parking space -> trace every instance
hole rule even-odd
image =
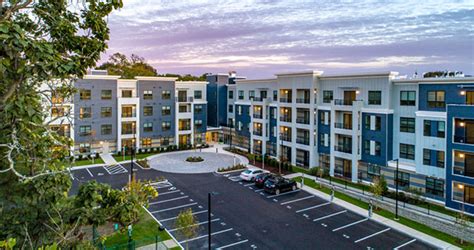
[[[153,216],[162,223],[163,226],[183,245],[188,244],[190,249],[208,248],[208,227],[209,229],[208,209],[205,205],[195,199],[190,195],[175,186],[170,181],[153,184],[159,193],[159,197],[150,201],[148,209]],[[232,248],[251,248],[251,242],[229,223],[222,219],[217,212],[216,214],[211,214],[210,224],[212,229],[211,238],[211,247],[219,249]],[[196,236],[190,239],[186,239],[178,233],[180,228],[176,225],[176,220],[180,212],[186,209],[191,209],[193,214],[196,218],[198,227],[198,231]]]

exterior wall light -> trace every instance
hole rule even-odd
[[[465,156],[465,154],[461,153],[459,155],[460,158],[464,158]]]
[[[462,90],[461,92],[460,90],[460,95],[464,96],[465,94],[466,96],[466,91]]]
[[[358,90],[356,90],[356,94],[360,94],[360,91]]]
[[[464,189],[464,185],[460,184],[458,184],[458,188],[463,189]]]
[[[460,127],[464,127],[465,125],[465,123],[463,122],[461,122],[459,123]]]

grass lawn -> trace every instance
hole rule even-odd
[[[79,160],[76,160],[74,164],[74,166],[81,166],[95,164],[103,164],[104,162],[100,157],[93,160],[95,161],[90,160],[92,159]]]
[[[132,239],[135,240],[135,247],[143,246],[155,243],[156,235],[159,235],[159,241],[163,241],[171,239],[170,235],[165,231],[158,231],[159,224],[142,208],[140,215],[140,219],[133,227]],[[128,235],[127,231],[123,232],[119,231],[107,237],[105,244],[106,248],[112,248],[115,246],[120,246],[128,243]]]
[[[151,153],[136,154],[134,158],[139,159],[143,159],[150,156],[157,154],[160,154],[157,152],[149,152]],[[115,155],[113,156],[116,161],[120,162],[125,160],[126,161],[130,161],[131,158],[130,155],[122,156]]]
[[[399,216],[400,219],[397,222],[404,225],[449,243],[455,245],[464,249],[474,249],[474,243],[464,243],[462,246],[459,242],[459,239],[450,235],[431,228],[427,226],[409,219]],[[335,193],[335,197],[360,207],[364,209],[368,209],[368,203],[362,201],[340,192],[336,191]],[[323,185],[323,189],[320,189],[320,185],[312,180],[305,177],[304,183],[305,185],[321,191],[327,194],[331,194],[331,190]],[[392,212],[380,209],[373,212],[379,215],[392,220],[395,216]],[[295,177],[294,180],[301,183],[301,177]]]

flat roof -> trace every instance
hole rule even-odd
[[[175,77],[171,77],[153,76],[137,76],[134,78],[138,80],[142,80],[159,81],[175,81],[179,78]]]
[[[238,83],[276,83],[277,79],[278,78],[268,78],[266,79],[242,79],[234,80]]]
[[[410,78],[404,79],[393,79],[392,81],[395,83],[449,83],[470,82],[474,82],[474,77],[435,77],[431,78],[414,78],[408,79]]]
[[[322,75],[324,71],[308,70],[310,71],[305,71],[289,72],[285,72],[274,74],[277,76],[287,76],[304,75]]]
[[[324,74],[318,77],[321,78],[338,78],[357,77],[365,77],[384,76],[396,76],[400,73],[397,72],[391,71],[386,71],[382,72],[364,72],[358,73],[338,74]]]

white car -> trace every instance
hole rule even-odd
[[[255,177],[260,174],[264,173],[268,173],[269,171],[258,169],[247,169],[240,174],[240,178],[243,180],[248,181],[254,181]]]

